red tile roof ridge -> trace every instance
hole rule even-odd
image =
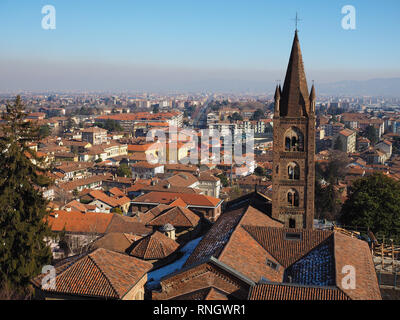
[[[321,230],[292,229],[279,227],[267,226],[260,226],[242,225],[243,229],[247,231],[250,235],[253,238],[277,261],[286,268],[298,261],[310,252],[326,241],[334,235],[333,231]],[[276,245],[270,248],[266,247],[266,238],[264,237],[260,238],[258,233],[264,231],[275,231],[283,233],[290,232],[303,234],[299,243],[293,243],[293,245],[297,245],[298,247],[290,251],[291,255],[287,256],[277,256],[273,249],[279,249]],[[318,234],[319,232],[319,237],[317,239],[310,237],[314,234]],[[276,250],[280,253],[286,253],[290,250]],[[298,252],[291,252],[296,250]],[[304,236],[307,236],[306,240]],[[291,241],[289,240],[284,240],[285,241]]]
[[[250,288],[248,299],[251,300],[333,300],[350,300],[350,297],[339,288],[335,287],[324,287],[285,283],[267,282],[267,283],[258,284]]]
[[[107,282],[110,286],[116,295],[119,297],[119,295],[116,289],[112,283],[111,282],[107,275],[105,274],[101,268],[96,262],[93,255],[98,254],[98,252],[107,251],[107,250],[103,248],[100,248],[94,251],[89,254],[88,253],[88,258],[93,262],[100,272],[103,275]]]

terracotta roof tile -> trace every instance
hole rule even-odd
[[[251,234],[257,242],[259,242],[279,263],[285,267],[289,266],[309,252],[334,233],[330,231],[315,230],[295,229],[291,229],[271,227],[247,226],[243,226],[245,230]],[[286,233],[295,233],[300,234],[300,240],[286,240]]]
[[[87,296],[111,299],[122,299],[140,279],[152,268],[151,264],[129,256],[100,248],[77,260],[67,264],[64,268],[59,268],[55,281],[56,285],[55,289],[41,289],[51,292],[81,296]],[[38,286],[39,281],[34,281]]]
[[[132,243],[141,239],[143,237],[128,234],[120,233],[116,233],[112,232],[114,233],[109,233],[98,239],[90,247],[94,249],[102,248],[116,252],[125,253],[126,249],[130,247]]]
[[[61,232],[65,227],[65,231],[69,232],[86,233],[97,233],[101,234],[106,232],[106,230],[110,223],[113,216],[112,214],[101,213],[91,212],[84,213],[75,211],[68,212],[66,211],[60,210],[56,211],[48,217],[48,223],[52,231],[56,231]]]
[[[106,230],[107,233],[114,232],[124,233],[144,236],[150,233],[152,230],[151,228],[147,228],[143,223],[139,223],[134,217],[122,216],[118,214],[113,214],[113,217],[108,226]]]
[[[381,296],[374,265],[368,244],[364,241],[356,239],[340,233],[335,233],[334,236],[335,247],[336,279],[337,284],[351,299],[364,300],[380,300]],[[343,267],[348,265],[353,266],[356,273],[355,275],[356,283],[355,289],[346,289],[342,287],[342,278],[348,274],[343,272]]]
[[[172,208],[165,211],[146,224],[152,226],[162,226],[168,223],[176,227],[196,227],[201,217],[198,216],[190,210],[185,208],[180,207],[176,207],[178,206]]]
[[[218,206],[221,202],[221,200],[210,196],[199,194],[173,193],[175,192],[150,192],[150,193],[140,196],[136,198],[131,202],[136,203],[148,203],[169,204],[176,200],[176,199],[180,198],[186,203],[190,206],[197,206],[214,207]]]
[[[157,231],[152,234],[143,238],[135,243],[127,252],[131,255],[142,259],[149,260],[162,259],[168,256],[177,250],[179,246],[179,244],[173,240],[161,233]]]
[[[312,287],[308,286],[304,286],[285,284],[274,284],[260,284],[255,286],[250,289],[249,300],[350,300],[349,297],[340,290],[336,288]]]

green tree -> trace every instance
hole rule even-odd
[[[317,180],[315,184],[315,217],[318,219],[327,219],[331,221],[335,221],[338,217],[341,208],[341,204],[338,193],[332,184],[328,184],[324,186]]]
[[[65,127],[66,130],[70,130],[75,127],[75,123],[73,119],[71,119],[73,118],[69,116],[66,124]]]
[[[366,127],[366,128],[364,132],[364,136],[369,139],[372,145],[375,145],[378,141],[379,139],[376,130],[373,126],[369,125],[371,126]]]
[[[128,178],[132,177],[132,172],[130,168],[127,164],[122,164],[118,167],[117,171],[117,175],[120,177],[128,177]]]
[[[400,183],[380,173],[376,173],[368,177],[356,180],[351,188],[347,199],[342,207],[340,220],[343,224],[351,226],[359,226],[367,228],[376,234],[379,233],[393,239],[400,241]]]
[[[266,173],[264,168],[262,167],[257,167],[254,172],[256,174],[254,175],[261,176],[265,176]]]
[[[344,146],[342,140],[338,137],[335,141],[334,145],[334,149],[337,150],[344,151]]]
[[[259,109],[257,109],[253,114],[251,120],[255,120],[257,121],[263,118],[264,117],[264,113],[263,110]]]
[[[72,192],[72,194],[76,199],[79,195],[79,193],[78,189],[74,189]]]
[[[40,126],[39,131],[39,137],[40,139],[45,138],[49,136],[51,132],[50,128],[47,124],[45,125]]]
[[[340,179],[344,178],[346,174],[346,168],[349,162],[349,159],[346,153],[339,151],[330,151],[329,159],[330,158],[329,162],[325,166],[321,166],[318,162],[316,165],[316,178],[320,180],[323,179],[328,182],[332,184],[336,183]]]
[[[111,119],[107,119],[104,123],[102,122],[96,122],[95,125],[96,126],[104,129],[108,131],[109,133],[114,132],[122,132],[123,130],[123,129],[120,124],[116,121]]]
[[[225,174],[222,173],[222,174],[217,175],[217,176],[220,180],[223,187],[227,187],[229,185],[229,181]]]
[[[24,109],[19,95],[13,105],[7,104],[7,112],[3,117],[5,121],[1,127],[0,144],[0,263],[0,282],[5,286],[10,287],[21,292],[26,292],[29,287],[29,280],[40,273],[43,266],[51,262],[51,251],[44,241],[45,237],[52,234],[45,220],[48,214],[46,210],[47,201],[43,197],[37,187],[49,185],[50,181],[44,177],[45,171],[30,160],[34,159],[40,163],[34,151],[28,147],[28,142],[37,141],[39,136],[39,129],[28,122],[24,122]]]
[[[153,114],[159,113],[159,106],[160,105],[157,104],[153,105]]]
[[[237,112],[235,112],[231,115],[233,116],[227,117],[232,121],[236,121],[240,120],[239,121],[243,120],[243,117]]]

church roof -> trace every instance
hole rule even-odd
[[[296,117],[307,115],[309,108],[309,96],[301,50],[297,32],[296,30],[288,66],[284,84],[281,96],[280,111],[280,116]]]

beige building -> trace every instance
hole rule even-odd
[[[82,140],[85,141],[89,142],[93,145],[98,145],[106,142],[107,140],[107,130],[100,128],[96,127],[93,127],[82,130]]]
[[[357,141],[356,136],[356,132],[352,130],[349,129],[345,129],[341,131],[335,136],[333,144],[334,149],[336,145],[341,151],[348,153],[352,153],[356,152],[356,143]]]

